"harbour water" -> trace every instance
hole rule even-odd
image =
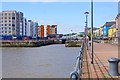
[[[79,47],[74,47],[68,48],[63,44],[57,44],[53,45],[39,47],[29,48],[12,48],[14,47],[8,48],[2,48],[2,77],[5,78],[69,78],[70,76],[70,72],[74,70],[74,65],[76,57],[77,56],[79,51]]]

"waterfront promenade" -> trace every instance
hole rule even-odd
[[[93,79],[94,78],[99,80],[100,78],[104,79],[103,78],[108,80],[111,79],[109,80],[114,80],[114,78],[120,78],[119,76],[116,77],[109,75],[109,66],[108,59],[114,57],[116,57],[117,59],[118,55],[118,47],[117,45],[113,45],[104,43],[94,43],[94,64],[91,64],[90,61],[91,61],[90,56],[90,46],[88,50],[85,49],[85,52],[83,60],[83,65],[82,72],[83,70],[82,74],[82,78],[89,78],[89,80]],[[119,67],[120,69],[120,66]],[[119,71],[120,73],[120,70]]]

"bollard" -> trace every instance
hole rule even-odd
[[[119,60],[118,58],[111,58],[107,61],[109,62],[109,67],[110,65],[109,70],[109,74],[112,76],[119,76],[118,70],[118,66]]]

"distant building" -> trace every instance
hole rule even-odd
[[[100,36],[100,29],[98,27],[94,32],[94,36],[96,37]]]
[[[20,34],[20,20],[19,19],[23,16],[19,16],[19,13],[17,11],[13,10],[14,11],[4,11],[0,12],[0,22],[1,20],[0,24],[1,28],[0,26],[0,35],[5,36],[19,36]]]
[[[44,38],[44,25],[41,25],[39,28],[39,37]]]
[[[103,36],[108,36],[108,29],[114,24],[116,24],[116,22],[114,21],[110,22],[106,22],[103,26]]]
[[[46,30],[47,36],[47,37],[52,38],[56,38],[57,34],[57,25],[50,25],[52,26],[48,25],[47,26]]]
[[[27,19],[25,18],[23,18],[23,36],[27,36]]]
[[[57,34],[57,25],[52,25],[51,28],[51,34]]]
[[[108,37],[116,37],[116,24],[113,24],[108,30]]]
[[[23,36],[23,21],[24,17],[23,19],[23,13],[22,12],[18,12],[18,17],[19,23],[18,27],[19,25],[18,30],[17,32],[19,33],[16,35]]]
[[[32,31],[31,29],[32,35],[33,39],[34,38],[38,37],[38,23],[37,22],[33,22]]]
[[[104,26],[100,27],[99,32],[100,30],[100,36],[103,36],[103,27]]]
[[[51,34],[51,26],[49,25],[47,25],[47,30],[46,31],[47,35]]]
[[[33,25],[34,25],[32,20],[28,20],[27,25],[27,36],[28,36],[32,37],[33,35]]]
[[[93,29],[93,37],[95,37],[96,31],[96,30],[100,29],[95,27]],[[88,34],[91,33],[91,28],[88,28]]]

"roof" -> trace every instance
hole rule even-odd
[[[112,22],[107,22],[103,25],[106,26],[113,26],[111,25],[115,24],[117,23],[114,21],[110,21]]]
[[[109,28],[115,28],[116,26],[116,24],[114,24]]]

